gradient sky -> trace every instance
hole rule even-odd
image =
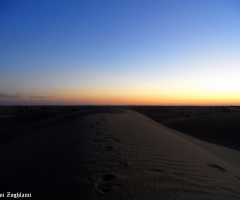
[[[41,0],[9,1],[1,0],[0,5],[0,105],[68,104],[121,105],[125,104],[150,105],[240,105],[240,0],[191,0],[185,1],[175,0],[157,1],[145,0],[111,0],[79,1]]]

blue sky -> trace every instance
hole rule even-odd
[[[200,99],[204,100],[203,104],[214,103],[214,98],[230,96],[218,104],[240,103],[238,74],[240,67],[240,2],[236,0],[221,1],[207,0],[182,1],[178,0],[164,1],[109,1],[28,1],[0,1],[0,104],[122,104],[168,104],[167,99],[172,104],[190,104],[201,103]],[[196,94],[199,101],[189,98]],[[213,97],[207,98],[208,95],[215,93]]]

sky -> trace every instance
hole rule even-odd
[[[240,1],[236,0],[155,0],[84,0],[78,1],[68,0],[64,1],[56,0],[27,0],[23,1],[15,0],[10,1],[0,0],[0,105],[240,105]]]

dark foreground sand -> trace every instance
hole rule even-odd
[[[18,124],[14,127],[7,127],[5,122],[5,126],[1,126],[0,159],[0,193],[13,192],[31,193],[32,199],[144,199],[185,199],[240,199],[240,152],[232,149],[204,142],[166,127],[141,114],[131,111],[113,108],[100,108],[67,113],[62,113],[38,120],[30,120],[31,123]]]

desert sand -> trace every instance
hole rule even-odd
[[[110,107],[104,108],[85,110],[68,113],[63,113],[22,125],[14,127],[1,127],[0,158],[1,162],[0,169],[0,193],[13,192],[31,193],[31,199],[135,199],[139,200],[176,199],[240,199],[240,152],[232,149],[205,142],[164,126],[141,114],[133,111]]]
[[[240,136],[239,132],[240,128],[240,107],[236,106],[235,107],[223,106],[129,106],[124,108],[133,110],[139,112],[164,125],[170,128],[177,130],[186,134],[207,142],[212,143],[240,151]]]

